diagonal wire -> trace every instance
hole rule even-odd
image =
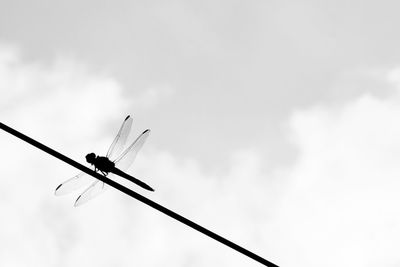
[[[258,262],[266,266],[273,267],[280,267],[273,263],[250,251],[236,244],[213,232],[186,218],[137,193],[102,175],[90,169],[75,161],[56,151],[33,139],[0,122],[0,128],[20,139],[53,156],[78,169],[113,187],[118,190],[165,214],[198,231],[221,243]]]

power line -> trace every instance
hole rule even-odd
[[[207,229],[192,221],[174,212],[151,200],[143,196],[96,172],[71,159],[60,153],[29,137],[0,122],[0,128],[20,139],[53,156],[78,169],[88,174],[105,183],[122,192],[163,213],[200,232],[231,248],[266,266],[273,267],[279,267],[271,262],[244,248]]]

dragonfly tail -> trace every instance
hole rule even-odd
[[[135,178],[116,168],[114,168],[113,173],[118,175],[130,181],[147,190],[151,191],[155,191],[154,189],[145,183]]]

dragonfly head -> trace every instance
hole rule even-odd
[[[86,161],[91,164],[93,165],[95,162],[96,157],[95,153],[90,153],[86,155]]]

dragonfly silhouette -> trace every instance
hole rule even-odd
[[[139,150],[140,150],[150,133],[149,129],[145,130],[130,146],[123,150],[131,129],[132,121],[131,117],[127,116],[119,130],[117,135],[111,145],[105,157],[97,156],[93,153],[87,154],[86,159],[87,162],[94,166],[95,171],[101,173],[109,178],[115,175],[123,177],[147,190],[154,191],[150,186],[124,172],[132,165],[132,164]],[[60,184],[55,190],[55,196],[63,195],[71,192],[89,183],[92,179],[90,176],[83,172],[82,172]],[[76,200],[74,206],[78,206],[85,203],[101,193],[108,187],[105,183],[99,180],[95,180]]]

